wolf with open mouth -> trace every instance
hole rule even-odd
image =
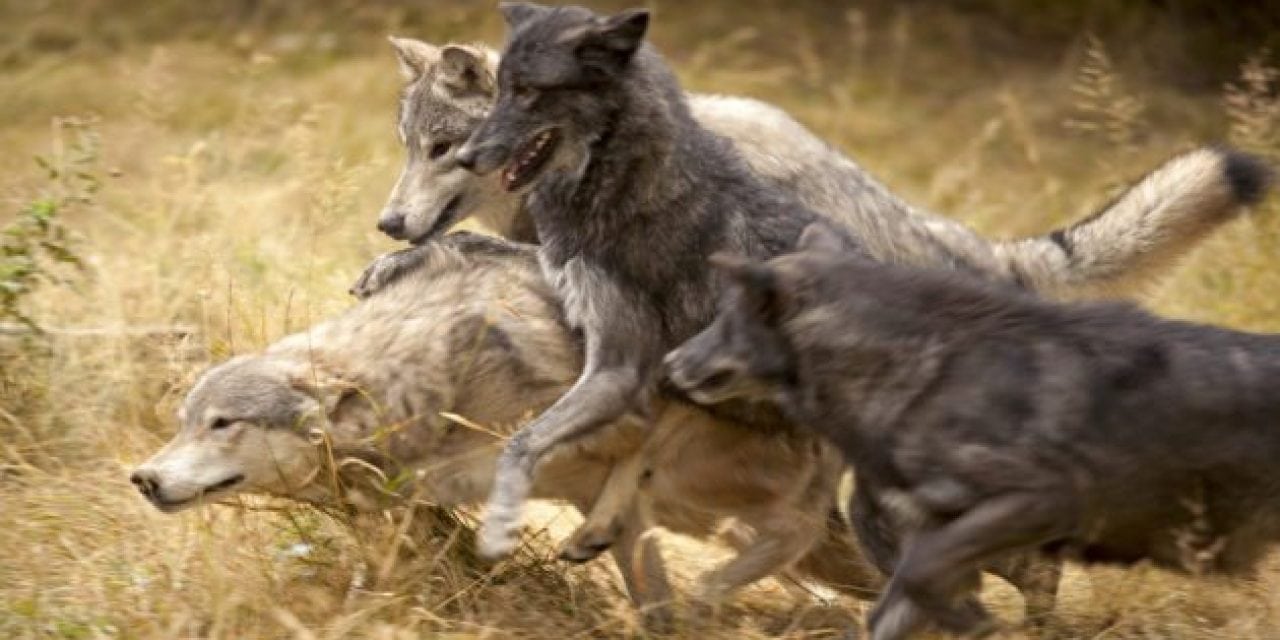
[[[878,237],[832,222],[789,193],[756,177],[729,142],[695,121],[673,73],[644,39],[649,14],[639,10],[603,17],[583,8],[506,4],[501,6],[511,32],[496,75],[497,101],[454,159],[482,175],[498,172],[503,188],[523,195],[541,247],[539,253],[545,276],[558,290],[569,322],[584,332],[587,354],[583,375],[569,392],[510,441],[499,467],[481,541],[485,552],[500,556],[513,546],[515,528],[535,465],[551,449],[629,413],[643,413],[661,375],[662,356],[710,324],[723,279],[705,265],[706,256],[723,250],[761,260],[790,251],[804,227],[820,223],[848,240],[848,249],[891,261],[904,261],[876,250]],[[1231,152],[1204,151],[1190,154],[1156,180],[1119,198],[1129,212],[1150,210],[1150,199],[1171,179],[1202,188],[1210,208],[1232,213],[1265,191],[1260,164]],[[1115,220],[1103,215],[1050,239],[1057,252],[1047,262],[1080,263],[1105,274],[1118,266],[1086,250],[1096,236],[1113,231]],[[1164,250],[1148,245],[1127,267],[1164,263]],[[932,265],[984,272],[954,255],[934,256]],[[991,272],[1037,290],[1042,283],[1025,273]],[[1157,210],[1186,212],[1188,204],[1175,198]],[[1190,225],[1182,238],[1199,238],[1211,225]]]

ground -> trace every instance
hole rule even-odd
[[[556,507],[540,508],[538,522],[550,528],[515,561],[488,567],[469,558],[466,529],[422,526],[425,508],[359,519],[306,507],[249,500],[174,516],[159,515],[127,483],[127,471],[172,435],[175,405],[196,373],[211,361],[255,349],[349,305],[346,289],[368,259],[395,246],[376,232],[373,221],[402,161],[392,124],[399,79],[385,34],[501,43],[502,24],[491,6],[452,1],[410,10],[388,2],[344,3],[312,15],[282,3],[228,3],[230,17],[163,2],[149,13],[116,13],[104,2],[54,2],[38,10],[10,2],[0,15],[0,223],[68,181],[51,181],[32,158],[67,164],[79,130],[58,125],[54,118],[75,117],[100,139],[100,152],[84,166],[103,181],[88,203],[69,203],[61,214],[86,269],[23,298],[25,312],[52,332],[45,338],[0,337],[0,636],[20,638],[335,637],[624,637],[641,633],[606,563],[571,568],[550,560],[552,541],[572,517]],[[929,3],[847,9],[804,2],[799,10],[753,0],[731,11],[728,3],[657,4],[652,34],[691,90],[753,95],[782,106],[909,198],[1002,237],[1033,233],[1085,214],[1169,155],[1198,144],[1226,140],[1266,154],[1280,152],[1280,115],[1273,56],[1194,68],[1183,83],[1160,47],[1177,47],[1180,31],[1157,20],[1137,33],[1116,27],[1097,40],[1061,24],[1033,43],[1027,21],[1002,22]],[[1144,568],[1069,571],[1052,637],[1275,638],[1280,566],[1267,566],[1255,582],[1191,581]],[[1161,313],[1257,330],[1280,330],[1280,277],[1276,273],[1280,207],[1275,198],[1223,232],[1141,299]],[[694,610],[682,634],[701,637],[842,637],[859,618],[860,604],[795,598],[773,582],[752,589],[714,615]],[[705,567],[707,552],[698,542],[664,539],[681,576]],[[993,580],[985,593],[1006,620],[1019,619],[1017,595]]]

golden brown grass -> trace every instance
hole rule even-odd
[[[50,328],[87,327],[106,330],[92,335],[55,335],[44,344],[0,343],[0,637],[248,638],[609,637],[636,635],[639,630],[605,563],[580,569],[546,561],[551,544],[536,544],[519,560],[489,568],[469,558],[465,529],[419,526],[433,514],[425,508],[358,519],[303,507],[252,501],[175,516],[160,516],[133,494],[125,472],[171,435],[173,409],[185,385],[206,362],[258,347],[349,304],[344,290],[368,258],[393,246],[373,231],[373,220],[400,162],[391,123],[398,78],[379,33],[338,31],[338,45],[308,31],[275,33],[214,26],[214,37],[148,37],[147,44],[75,47],[77,14],[69,11],[9,21],[0,96],[0,204],[15,212],[44,186],[30,158],[49,149],[55,115],[97,116],[106,184],[94,203],[69,219],[91,271],[77,288],[47,289],[29,302],[32,315]],[[980,26],[942,10],[823,11],[822,19],[756,2],[748,14],[661,2],[655,35],[692,89],[756,95],[782,105],[905,194],[995,234],[1027,234],[1084,214],[1121,185],[1182,147],[1224,138],[1262,153],[1280,153],[1275,65],[1262,53],[1223,91],[1186,95],[1143,76],[1143,67],[1112,62],[1101,42],[1085,39],[1031,59],[974,55]],[[1280,573],[1268,568],[1256,583],[1195,582],[1142,569],[1071,571],[1050,634],[1058,637],[1267,638],[1280,626],[1273,595]],[[1260,330],[1280,330],[1280,277],[1276,273],[1280,209],[1274,201],[1217,237],[1146,299],[1161,312]],[[767,584],[751,589],[717,617],[690,616],[684,635],[703,637],[840,636],[859,607],[798,602]],[[422,37],[499,39],[500,29],[491,9],[448,2]],[[687,541],[668,544],[684,576],[703,564],[703,551]],[[137,338],[116,327],[193,326],[187,338]],[[986,592],[1007,617],[1016,617],[1016,595],[995,582]],[[549,510],[552,529],[564,528],[563,514]]]

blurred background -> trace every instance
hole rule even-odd
[[[0,499],[0,637],[419,637],[425,633],[494,637],[627,636],[637,627],[606,566],[566,568],[534,557],[495,572],[469,561],[449,532],[426,531],[406,543],[391,519],[359,523],[344,514],[255,501],[171,517],[155,514],[129,488],[125,471],[172,435],[174,407],[194,375],[210,362],[262,346],[348,306],[347,287],[371,257],[395,247],[373,227],[402,159],[393,128],[400,80],[386,35],[501,45],[504,27],[493,3],[452,0],[255,1],[0,0]],[[1280,161],[1280,3],[1194,0],[719,1],[643,3],[655,12],[650,34],[691,91],[750,95],[779,105],[909,199],[1001,237],[1032,233],[1086,214],[1172,154],[1200,144],[1226,142]],[[1141,570],[1074,572],[1062,594],[1062,620],[1049,628],[1058,637],[1274,637],[1276,573],[1270,568],[1258,583],[1204,585]],[[1280,205],[1275,197],[1218,235],[1141,300],[1162,313],[1258,330],[1280,330]],[[743,595],[701,637],[838,637],[859,606],[797,605],[767,583]],[[993,584],[988,597],[1011,612],[1017,597]],[[636,2],[590,2],[604,11]]]

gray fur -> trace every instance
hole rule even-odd
[[[839,253],[804,250],[765,262],[723,260],[736,290],[711,330],[686,345],[669,361],[680,385],[693,389],[709,377],[692,355],[710,350],[726,353],[798,422],[810,426],[839,447],[860,475],[916,515],[890,585],[870,618],[873,639],[908,638],[927,621],[951,631],[975,631],[989,619],[970,597],[983,564],[1019,551],[1063,554],[1088,562],[1132,563],[1143,559],[1180,572],[1247,575],[1280,537],[1280,477],[1274,463],[1280,452],[1280,337],[1160,319],[1126,304],[1052,304],[1024,293],[956,274],[883,265]]]
[[[1203,148],[1172,158],[1092,216],[1041,236],[1003,241],[985,238],[956,221],[906,203],[858,165],[777,108],[749,98],[689,94],[689,109],[698,123],[731,141],[750,169],[767,184],[790,193],[818,213],[847,227],[872,255],[888,262],[967,269],[1059,297],[1125,294],[1160,275],[1209,232],[1232,219],[1267,191],[1269,170],[1255,158],[1221,147]],[[499,235],[525,242],[537,242],[531,216],[518,196],[504,192],[496,176],[475,176],[456,163],[456,150],[493,105],[498,54],[480,45],[447,45],[439,48],[413,40],[393,39],[403,67],[412,67],[418,59],[438,60],[409,73],[397,120],[410,158],[378,224],[394,238],[418,241],[441,233],[470,215]],[[475,82],[461,85],[440,69],[444,51],[464,60]],[[444,154],[432,160],[422,150],[445,143]]]
[[[371,267],[355,288],[364,299],[348,311],[271,345],[264,352],[236,357],[205,372],[187,395],[176,438],[134,473],[138,487],[162,509],[173,511],[240,491],[256,491],[315,501],[340,501],[363,508],[387,507],[384,483],[365,477],[370,465],[386,478],[417,477],[399,492],[444,505],[479,504],[489,491],[503,438],[566,391],[581,371],[581,346],[565,325],[552,291],[542,278],[534,248],[474,234],[456,233],[399,254],[394,269]],[[656,541],[642,534],[653,525],[705,539],[725,525],[752,533],[732,539],[739,552],[703,579],[711,595],[723,595],[769,574],[787,573],[822,582],[864,598],[875,592],[884,579],[857,555],[852,533],[826,521],[836,505],[836,483],[844,464],[838,453],[808,433],[765,434],[740,430],[687,403],[659,401],[653,408],[655,426],[647,431],[620,423],[539,466],[530,491],[536,497],[566,500],[604,525],[604,543],[594,529],[566,543],[564,557],[582,562],[609,548],[635,601],[661,622],[671,596]],[[637,510],[631,473],[647,474],[646,511]],[[212,417],[234,417],[234,425],[211,431]]]
[[[524,193],[540,242],[539,258],[548,280],[556,284],[570,322],[585,334],[585,371],[571,390],[512,439],[503,454],[482,533],[482,551],[494,556],[508,552],[535,464],[556,445],[587,434],[629,412],[644,412],[657,386],[662,355],[704,327],[713,318],[720,282],[704,265],[707,254],[721,249],[763,258],[792,247],[802,229],[820,217],[788,194],[759,182],[726,140],[706,130],[693,119],[673,74],[643,39],[648,13],[636,10],[604,18],[577,7],[523,7],[516,12],[504,5],[513,30],[498,70],[498,99],[494,108],[457,155],[457,161],[483,174],[498,171],[505,189]]]

